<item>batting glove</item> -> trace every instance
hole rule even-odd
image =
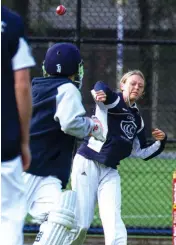
[[[90,134],[90,136],[92,136],[96,139],[103,142],[105,141],[105,137],[103,135],[103,127],[101,123],[96,116],[93,116],[91,117],[94,123],[94,126]]]

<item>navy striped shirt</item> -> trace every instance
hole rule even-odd
[[[127,106],[124,100],[121,92],[116,93],[110,90],[108,86],[104,83],[100,81],[95,84],[94,89],[95,91],[102,90],[107,94],[107,98],[105,103],[97,102],[95,114],[101,122],[103,126],[104,132],[105,142],[98,141],[92,137],[88,138],[82,143],[77,152],[79,154],[83,156],[88,159],[94,160],[107,166],[114,168],[119,164],[121,160],[127,157],[132,154],[140,157],[145,160],[147,160],[159,154],[163,149],[165,144],[165,140],[161,141],[157,141],[151,144],[152,145],[147,145],[145,134],[144,122],[142,118],[136,105],[136,103],[130,107]]]

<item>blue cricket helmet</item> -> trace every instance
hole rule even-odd
[[[78,73],[79,67],[79,66],[82,61],[81,57],[80,52],[76,45],[69,43],[57,43],[48,49],[45,58],[44,65],[46,72],[50,75],[70,76],[74,74]]]

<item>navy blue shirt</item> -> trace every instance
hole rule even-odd
[[[16,70],[28,67],[33,66],[35,63],[32,57],[26,58],[26,54],[28,55],[24,38],[24,29],[23,24],[19,16],[11,12],[5,7],[1,7],[1,135],[1,160],[6,161],[14,158],[20,154],[20,127],[16,102],[14,84],[14,70]],[[23,55],[20,54],[23,53]]]
[[[79,154],[83,156],[88,159],[94,160],[107,166],[114,168],[120,163],[120,160],[124,159],[132,154],[140,157],[147,160],[155,156],[161,152],[164,148],[165,140],[161,141],[157,141],[151,144],[152,145],[147,145],[145,136],[145,132],[144,123],[142,118],[136,105],[136,103],[130,107],[127,106],[124,100],[121,92],[115,92],[111,91],[105,83],[101,82],[97,82],[94,87],[94,91],[102,90],[107,94],[107,98],[105,103],[97,102],[95,114],[101,122],[103,126],[104,132],[105,142],[98,141],[92,137],[88,138],[82,143],[77,152]]]

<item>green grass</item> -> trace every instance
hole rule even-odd
[[[122,160],[120,167],[118,167],[121,176],[122,196],[122,215],[125,225],[134,227],[138,226],[143,227],[171,227],[172,223],[172,179],[173,171],[176,170],[176,160],[172,160],[162,159],[156,158],[148,161],[144,161],[140,159],[129,158],[123,161]],[[101,222],[98,211],[98,206],[96,209],[92,226],[97,227],[95,226],[101,227]],[[28,216],[25,223],[29,223],[32,218]],[[67,189],[70,189],[70,182],[67,187]]]
[[[131,226],[133,227],[137,226],[144,227],[171,227],[172,223],[172,179],[173,171],[176,170],[176,160],[168,160],[156,158],[148,161],[144,161],[139,159],[134,159],[130,158],[123,161],[121,163],[119,170],[121,176],[122,194],[122,216],[124,221],[127,226]],[[101,226],[101,221],[99,220],[98,209],[97,207],[93,223],[92,226]]]

